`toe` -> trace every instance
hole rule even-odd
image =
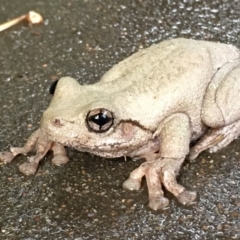
[[[65,164],[69,161],[69,159],[66,155],[60,154],[57,155],[56,154],[52,160],[52,163],[55,165],[59,166]]]
[[[187,159],[191,161],[197,158],[200,152],[193,148],[192,148],[187,156]]]
[[[197,194],[197,193],[193,191],[188,191],[186,190],[184,191],[177,196],[178,201],[184,205],[186,205],[192,203],[196,200]]]
[[[166,198],[162,196],[157,196],[155,197],[149,198],[149,203],[148,205],[151,209],[156,210],[162,209],[167,207],[168,205],[169,207],[169,200]]]
[[[124,188],[130,190],[139,190],[141,187],[141,183],[138,179],[128,178],[128,179],[124,181],[122,185],[123,187]]]
[[[19,168],[20,172],[21,172],[26,175],[28,175],[35,174],[37,170],[38,164],[34,162],[29,162],[31,163],[24,163],[19,166]]]
[[[10,163],[13,159],[15,157],[12,152],[4,151],[5,152],[0,152],[0,162],[4,163],[7,164],[5,163]]]

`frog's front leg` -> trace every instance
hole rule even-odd
[[[29,158],[29,162],[21,164],[19,167],[19,170],[26,175],[33,174],[36,172],[40,161],[42,160],[49,150],[52,150],[54,156],[52,160],[53,164],[58,165],[64,164],[69,160],[67,156],[64,148],[61,144],[50,141],[41,131],[42,130],[38,129],[29,137],[26,143],[23,147],[11,147],[9,151],[0,152],[0,161],[6,164],[7,163],[11,162],[17,155],[22,154],[27,154],[27,153],[35,150],[36,151],[36,155]]]
[[[34,149],[39,138],[40,130],[41,129],[36,129],[38,130],[34,131],[28,139],[24,147],[12,147],[11,146],[10,151],[6,151],[0,152],[0,161],[6,164],[11,162],[18,154],[26,154]]]
[[[168,199],[165,198],[162,189],[162,183],[166,189],[172,193],[181,203],[186,204],[193,202],[196,197],[196,192],[187,191],[184,187],[177,183],[176,178],[179,172],[181,166],[189,150],[190,136],[190,125],[188,116],[184,114],[175,114],[166,119],[164,126],[155,132],[158,135],[160,143],[160,156],[154,160],[149,160],[133,171],[128,179],[123,183],[123,187],[132,190],[139,189],[142,178],[145,174],[147,183],[149,195],[149,207],[155,210],[166,207],[169,203]]]

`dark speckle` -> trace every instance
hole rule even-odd
[[[51,85],[49,89],[49,93],[52,95],[54,95],[55,90],[58,82],[60,80],[55,80]]]
[[[59,119],[55,119],[53,122],[54,125],[58,127],[60,127],[64,126]]]

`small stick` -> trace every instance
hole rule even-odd
[[[0,32],[5,30],[15,25],[24,20],[27,20],[29,23],[34,24],[42,23],[43,22],[43,18],[40,14],[33,11],[29,11],[29,13],[21,16],[12,20],[9,21],[0,25]]]

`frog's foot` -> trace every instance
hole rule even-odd
[[[176,179],[181,163],[184,160],[165,158],[161,158],[151,162],[146,162],[142,164],[130,174],[129,178],[122,184],[124,188],[132,190],[136,190],[140,189],[142,178],[145,174],[147,183],[149,196],[149,207],[155,210],[164,208],[169,205],[169,201],[164,195],[162,188],[162,183],[166,189],[172,193],[177,198],[179,202],[185,205],[194,202],[196,198],[196,193],[194,192],[188,191],[182,186],[177,183]]]
[[[211,129],[198,141],[196,145],[193,146],[190,150],[188,157],[191,160],[195,159],[201,152],[209,148],[209,152],[212,153],[217,151],[224,147],[225,147],[238,137],[240,134],[240,119],[232,124],[226,126],[221,128],[215,129]]]
[[[47,137],[46,137],[42,135],[40,130],[39,129],[33,133],[29,138],[24,146],[25,147],[11,147],[9,152],[0,152],[0,161],[4,163],[8,163],[12,161],[16,155],[21,154],[26,154],[31,151],[36,150],[36,155],[30,157],[28,162],[24,163],[19,166],[19,170],[23,173],[27,175],[34,174],[37,170],[40,161],[42,160],[49,150],[53,150],[53,154],[54,156],[52,160],[52,162],[56,165],[60,165],[66,163],[68,160],[64,147],[61,145],[48,140]]]
[[[32,133],[32,135],[28,138],[27,142],[24,147],[11,147],[9,153],[8,151],[0,152],[0,162],[5,163],[5,164],[9,163],[19,154],[26,154],[34,149],[39,138],[40,133],[40,129],[39,129]]]

